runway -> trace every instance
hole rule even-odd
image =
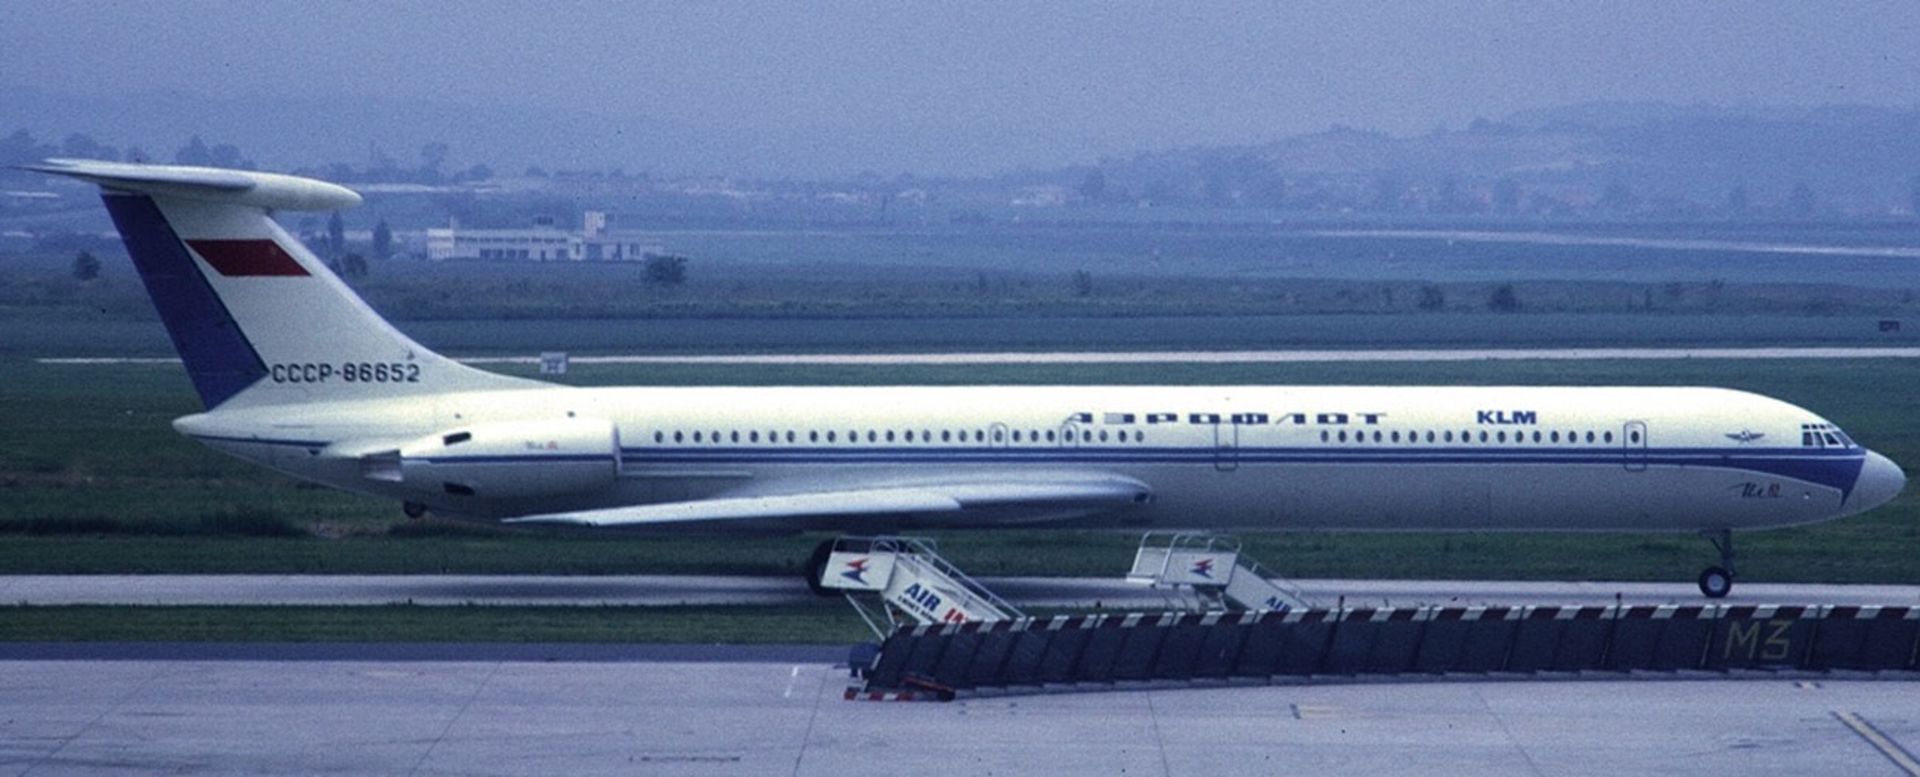
[[[273,605],[352,606],[398,604],[429,605],[579,606],[769,605],[817,602],[798,577],[680,576],[244,575],[0,575],[0,603],[40,605]],[[1316,605],[1362,607],[1441,605],[1707,604],[1692,582],[1522,582],[1412,580],[1294,580]],[[1115,578],[982,578],[989,589],[1020,606],[1043,608],[1164,609],[1175,603],[1168,593],[1129,584]],[[1811,585],[1740,582],[1722,604],[1920,605],[1920,586],[1870,585]]]
[[[1568,348],[1171,351],[1058,352],[859,353],[662,355],[572,355],[571,364],[892,366],[1090,364],[1228,364],[1638,360],[1853,359],[1920,359],[1920,347],[1758,347],[1754,348]],[[86,357],[36,359],[36,363],[60,365],[179,364],[178,358]],[[459,361],[470,364],[541,364],[541,356],[467,357]]]
[[[945,704],[844,701],[845,672],[823,663],[482,661],[83,660],[0,662],[0,772],[12,774],[494,774],[801,775],[891,774],[986,775],[1440,774],[1511,775],[1651,774],[1920,775],[1920,694],[1912,682],[1832,679],[1428,683],[1233,687],[977,698]]]

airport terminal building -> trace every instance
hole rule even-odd
[[[599,211],[586,211],[583,218],[583,229],[577,233],[559,229],[549,220],[537,221],[532,227],[523,229],[463,229],[455,222],[444,228],[429,228],[426,233],[428,258],[437,261],[466,259],[544,261],[643,261],[647,256],[665,253],[660,245],[647,242],[638,236],[615,233],[607,229],[607,215]]]

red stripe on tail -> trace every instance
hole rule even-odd
[[[254,240],[187,240],[187,244],[222,276],[231,277],[274,276],[288,277],[309,276],[308,272],[290,255],[272,240],[258,239]]]

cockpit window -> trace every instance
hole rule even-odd
[[[1803,447],[1824,448],[1849,448],[1857,446],[1845,433],[1832,424],[1818,423],[1816,424],[1803,424],[1801,428],[1802,434],[1801,443]]]

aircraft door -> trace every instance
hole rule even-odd
[[[1640,472],[1646,470],[1648,461],[1648,441],[1647,426],[1645,422],[1636,420],[1625,422],[1622,432],[1622,444],[1624,448],[1624,464],[1627,471]]]
[[[1077,448],[1081,446],[1082,425],[1074,421],[1068,421],[1059,427],[1059,445],[1064,448]]]
[[[990,425],[989,430],[989,439],[991,447],[996,448],[1001,448],[1008,447],[1009,443],[1010,431],[1006,423],[995,423]]]
[[[1213,425],[1214,443],[1214,465],[1217,471],[1230,472],[1237,470],[1240,426],[1237,419],[1225,420],[1216,417]]]

